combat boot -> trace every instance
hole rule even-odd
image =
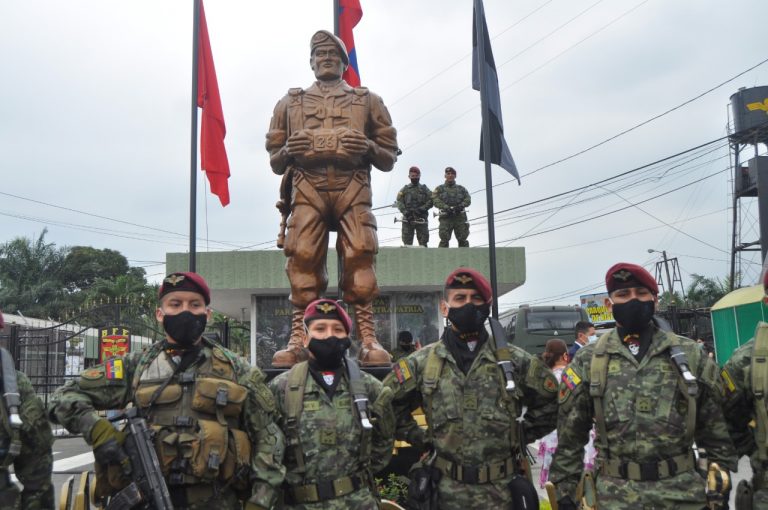
[[[299,362],[307,360],[309,357],[307,352],[303,345],[305,337],[305,330],[303,321],[304,313],[304,309],[294,308],[292,316],[290,337],[286,348],[275,353],[272,360],[272,366],[275,368],[289,368]]]
[[[391,356],[379,343],[376,338],[373,318],[372,303],[364,305],[355,305],[355,319],[358,339],[362,342],[358,357],[363,366],[387,366],[391,364]]]

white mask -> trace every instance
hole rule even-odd
[[[592,335],[588,337],[588,343],[593,343],[597,341],[598,339],[597,335]]]

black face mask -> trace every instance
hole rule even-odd
[[[167,334],[183,348],[193,345],[202,335],[205,330],[207,322],[207,317],[205,313],[201,314],[194,314],[188,310],[175,315],[163,315],[163,327]]]
[[[346,350],[350,347],[351,343],[348,337],[342,338],[333,336],[323,340],[315,338],[311,338],[308,344],[308,350],[313,354],[318,366],[322,370],[334,370],[340,367]]]
[[[419,184],[420,180],[420,178],[411,178],[410,180],[412,184]]]
[[[612,309],[614,318],[627,333],[639,333],[647,328],[653,316],[655,305],[654,301],[641,301],[637,299],[633,299],[625,303],[613,304]]]
[[[453,307],[449,308],[447,317],[453,326],[462,333],[471,333],[481,330],[486,320],[490,314],[490,305],[486,304],[478,306],[471,303],[468,303],[460,307]]]

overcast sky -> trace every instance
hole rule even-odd
[[[0,243],[18,236],[35,237],[47,226],[51,243],[117,249],[157,281],[165,272],[165,253],[187,250],[192,1],[0,0],[0,169]],[[506,137],[524,180],[521,187],[511,182],[494,188],[495,209],[500,211],[605,179],[727,135],[729,97],[740,88],[768,84],[768,64],[763,64],[685,106],[593,150],[525,177],[528,173],[587,148],[689,100],[767,59],[768,37],[763,18],[764,0],[602,0],[485,0],[485,9],[499,76]],[[496,233],[499,244],[527,248],[527,284],[502,298],[502,308],[525,302],[576,303],[580,293],[601,292],[605,269],[621,259],[651,266],[660,256],[646,252],[650,247],[678,257],[685,286],[693,273],[723,277],[729,272],[731,184],[727,143],[719,143],[567,198],[498,215]],[[362,82],[383,98],[391,113],[403,152],[392,173],[373,171],[374,207],[391,205],[412,164],[422,167],[422,181],[431,187],[441,184],[447,164],[458,169],[458,182],[474,192],[485,188],[482,162],[477,159],[480,125],[479,95],[470,88],[472,0],[360,0],[365,14],[355,33]],[[270,169],[263,140],[275,102],[291,87],[309,86],[314,78],[308,64],[310,38],[315,29],[333,29],[332,0],[257,1],[207,0],[205,6],[227,127],[231,204],[224,209],[199,179],[198,249],[273,248],[280,218],[274,208],[280,179]],[[381,245],[400,246],[398,225],[393,224],[393,209],[377,209]],[[487,244],[487,225],[482,219],[472,225],[471,246]],[[474,193],[469,218],[485,215],[485,193]],[[757,278],[759,264],[745,264],[744,274],[750,284]],[[494,166],[494,184],[511,180],[506,171]],[[574,226],[530,236],[574,222]],[[649,198],[688,185],[653,201]],[[612,213],[631,202],[640,205]],[[745,231],[755,222],[747,217]]]

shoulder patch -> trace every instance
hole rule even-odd
[[[554,393],[558,391],[558,384],[554,375],[548,374],[544,380],[543,386],[545,390],[551,393]]]
[[[736,386],[734,383],[732,378],[728,372],[727,369],[723,368],[720,374],[723,381],[726,389],[731,393],[736,392]]]
[[[81,375],[82,378],[88,380],[96,380],[100,379],[104,377],[104,372],[97,368],[91,368],[82,372]]]
[[[212,350],[213,356],[222,361],[229,362],[230,360],[227,356],[219,347],[216,347]]]
[[[558,397],[558,403],[561,404],[565,403],[568,399],[572,393],[572,391],[563,383],[561,383],[559,392]]]
[[[297,96],[304,93],[304,91],[302,88],[298,87],[296,88],[289,88],[288,93],[289,95],[293,96]]]
[[[582,381],[576,372],[569,366],[562,375],[562,383],[566,386],[568,390],[574,390]]]
[[[392,365],[392,369],[395,376],[400,384],[404,384],[406,381],[412,377],[412,375],[407,363],[403,358],[397,363]]]
[[[106,378],[109,380],[122,380],[124,377],[124,371],[123,360],[119,358],[111,358],[106,361],[104,365]]]

